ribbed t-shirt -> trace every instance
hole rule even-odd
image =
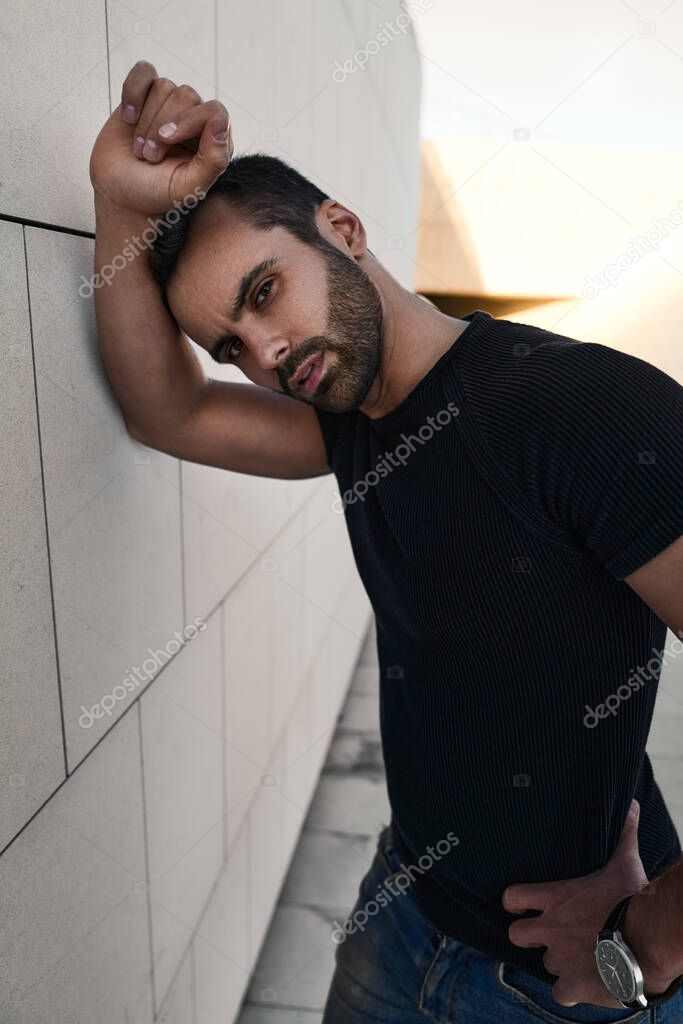
[[[556,880],[585,875],[606,864],[618,843],[632,796],[640,800],[639,851],[648,878],[682,856],[679,838],[656,781],[646,747],[661,669],[683,646],[623,579],[683,534],[683,389],[672,377],[639,357],[476,310],[465,317],[469,325],[398,406],[375,420],[358,411],[336,414],[316,409],[358,570],[375,612],[380,676],[380,726],[389,800],[399,847],[420,904],[437,930],[553,983],[541,960],[545,949],[525,949],[512,944],[506,934],[511,921],[538,915],[536,910],[514,915],[502,909],[501,894],[511,883]]]

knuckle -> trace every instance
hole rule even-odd
[[[166,92],[170,92],[176,88],[175,83],[171,80],[165,77],[161,77],[156,80],[155,86],[158,90]]]
[[[196,90],[188,84],[184,83],[177,87],[177,92],[185,99],[187,99],[195,103],[201,102],[201,98]]]

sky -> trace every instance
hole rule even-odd
[[[434,0],[412,19],[422,60],[422,137],[451,136],[511,140],[520,129],[529,131],[531,141],[547,140],[630,149],[683,152],[683,0],[633,0],[572,0],[571,4],[548,4],[547,0],[522,0],[514,5],[497,0],[477,0],[455,5],[449,0]]]

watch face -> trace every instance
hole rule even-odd
[[[636,997],[636,986],[633,968],[627,956],[618,944],[609,939],[604,939],[598,943],[596,951],[596,961],[599,972],[610,993],[622,1002],[627,1003],[632,1002]]]

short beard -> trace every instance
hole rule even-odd
[[[316,246],[326,261],[328,292],[328,311],[326,334],[309,339],[297,349],[295,367],[286,359],[278,370],[280,385],[284,392],[325,411],[341,413],[357,409],[364,401],[378,373],[381,355],[383,314],[380,295],[370,278],[357,264],[355,260],[342,254],[336,247],[322,239]],[[324,377],[310,400],[289,391],[288,380],[303,360],[319,351],[334,353],[335,360],[328,364]]]

